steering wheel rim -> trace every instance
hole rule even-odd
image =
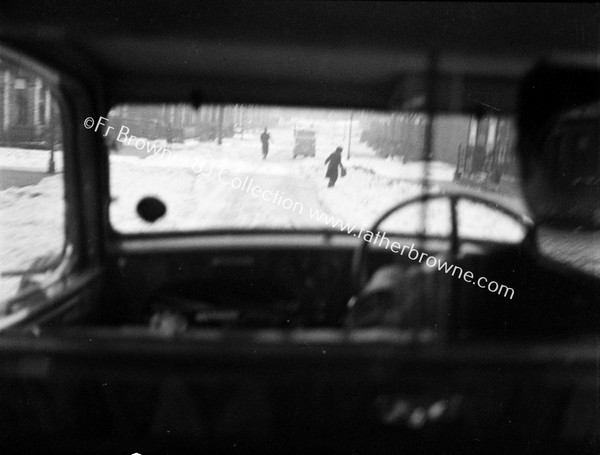
[[[458,234],[458,216],[456,208],[460,199],[477,202],[501,212],[516,220],[526,231],[524,242],[535,245],[534,239],[535,225],[529,217],[502,203],[489,197],[468,192],[462,189],[451,189],[443,192],[435,191],[429,191],[407,199],[396,204],[384,212],[374,223],[370,229],[371,232],[375,232],[384,220],[397,211],[413,203],[424,202],[431,200],[446,198],[450,200],[451,214],[450,252],[452,261],[458,252],[460,241]],[[355,248],[352,259],[351,278],[354,291],[358,292],[363,288],[365,281],[363,274],[369,243],[367,240],[361,239],[359,245]]]

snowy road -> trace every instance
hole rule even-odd
[[[213,143],[190,143],[180,146],[171,159],[153,158],[141,159],[130,156],[111,156],[111,190],[115,199],[111,207],[111,219],[115,228],[122,232],[138,232],[179,230],[264,228],[269,229],[321,229],[332,228],[312,215],[317,211],[359,226],[368,225],[382,212],[396,202],[419,193],[421,186],[413,182],[406,182],[364,171],[359,162],[345,162],[349,172],[345,178],[340,178],[334,188],[327,188],[324,160],[332,150],[328,144],[317,145],[317,157],[292,159],[292,137],[290,130],[280,134],[267,159],[262,161],[257,141],[251,137],[243,141],[236,139],[226,140],[221,149]],[[166,216],[152,225],[145,224],[136,214],[135,208],[141,197],[156,195],[169,207]],[[128,152],[122,149],[121,155]]]
[[[274,149],[265,162],[257,156],[256,143],[251,143],[245,155],[239,147],[234,154],[228,154],[226,158],[220,157],[214,144],[192,147],[177,152],[174,158],[166,163],[158,159],[149,158],[142,160],[126,156],[113,156],[111,160],[111,188],[114,199],[111,209],[111,219],[115,228],[122,232],[219,229],[273,228],[292,229],[320,227],[306,215],[309,207],[319,210],[323,209],[318,197],[318,186],[314,179],[306,178],[306,174],[301,171],[303,164],[286,155],[287,150]],[[142,196],[158,196],[167,206],[167,215],[152,225],[145,224],[136,214],[135,208]]]
[[[355,145],[352,160],[343,159],[349,175],[339,179],[334,188],[327,188],[324,160],[336,145],[333,140],[318,140],[316,157],[292,159],[293,135],[291,129],[283,129],[272,133],[276,140],[266,161],[261,159],[259,141],[253,136],[226,139],[222,145],[189,141],[184,144],[175,144],[170,158],[152,157],[140,159],[134,150],[122,149],[119,154],[111,156],[111,190],[114,200],[111,206],[111,221],[117,230],[124,233],[217,229],[336,229],[332,222],[366,229],[388,208],[421,192],[423,187],[419,181],[424,175],[423,163],[407,163],[385,160],[372,156],[372,152]],[[460,229],[470,237],[518,241],[523,235],[522,229],[507,217],[485,207],[464,203],[459,206]],[[420,233],[424,223],[429,234],[446,235],[450,232],[450,214],[448,201],[433,201],[425,213],[420,204],[406,209],[390,218],[381,228],[387,232]],[[150,225],[136,215],[136,205],[144,196],[158,196],[167,206],[167,216]],[[432,184],[433,191],[443,183],[450,183],[454,173],[453,166],[443,163],[431,163],[429,176],[437,181]]]

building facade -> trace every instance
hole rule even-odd
[[[21,68],[15,67],[0,60],[0,146],[49,149],[53,140],[53,135],[56,111],[53,107],[53,98],[49,87],[38,77]]]

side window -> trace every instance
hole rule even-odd
[[[63,133],[61,127],[61,111],[47,78],[22,63],[14,63],[0,54],[0,318],[26,307],[47,300],[52,283],[58,282],[65,251],[65,189],[63,169]]]

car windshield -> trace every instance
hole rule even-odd
[[[351,233],[370,226],[380,215],[395,204],[428,191],[442,192],[458,188],[487,195],[510,206],[520,213],[526,213],[518,189],[514,151],[514,124],[511,118],[498,116],[440,115],[430,120],[425,114],[414,112],[380,112],[243,105],[206,105],[194,110],[190,105],[119,105],[105,117],[87,119],[86,127],[105,137],[110,153],[110,219],[113,229],[122,234],[211,231],[276,232],[325,231]],[[523,229],[515,220],[484,205],[462,201],[458,206],[460,235],[468,237],[502,241],[519,241],[523,236]],[[394,214],[382,226],[387,232],[447,236],[451,230],[449,201],[442,199],[423,204],[413,204]],[[140,203],[146,198],[158,198],[166,208],[166,212],[151,223],[139,216]]]

